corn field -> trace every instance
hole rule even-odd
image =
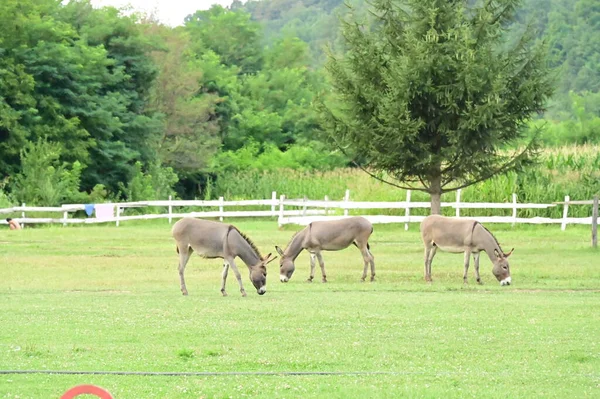
[[[600,193],[600,146],[577,146],[548,149],[542,152],[537,165],[520,172],[499,176],[466,188],[462,190],[461,199],[465,202],[512,202],[512,194],[517,193],[518,203],[550,203],[564,200],[565,195],[569,195],[571,200],[587,200]],[[332,200],[340,200],[344,197],[346,189],[350,190],[352,201],[402,201],[406,199],[406,191],[381,182],[369,176],[361,170],[350,168],[324,172],[302,172],[291,170],[260,172],[255,171],[225,174],[218,177],[210,188],[210,196],[216,198],[223,195],[226,199],[247,199],[270,198],[273,190],[290,198],[323,199],[326,195]],[[562,205],[545,210],[519,210],[519,217],[529,217],[536,216],[557,218],[562,216]],[[572,206],[569,210],[569,217],[583,217],[591,215],[591,206]],[[508,216],[512,210],[483,210],[461,210],[462,215],[480,215],[484,216],[505,211]],[[429,201],[429,194],[414,190],[411,194],[411,201]],[[455,202],[456,192],[450,192],[443,195],[442,201]],[[405,211],[391,210],[373,210],[369,213],[392,214]],[[454,211],[446,208],[445,212],[450,214]],[[413,214],[419,214],[419,210],[414,210]],[[429,212],[422,209],[421,213]]]

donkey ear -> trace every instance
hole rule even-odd
[[[265,257],[264,258],[265,262],[266,261],[265,265],[271,262],[277,258],[277,256],[271,258],[272,253],[270,253]]]
[[[279,246],[275,246],[276,250],[279,254],[281,256],[285,255],[284,254],[280,247]]]
[[[494,253],[496,257],[500,259],[501,258],[503,257],[497,249],[494,249]]]
[[[503,256],[506,258],[507,258],[513,253],[514,249],[513,247],[508,253]]]

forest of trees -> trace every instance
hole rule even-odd
[[[228,9],[219,6],[187,16],[181,27],[166,27],[147,15],[124,15],[114,8],[93,8],[88,0],[3,0],[0,4],[0,118],[0,205],[23,202],[44,205],[112,199],[145,200],[175,195],[181,198],[210,197],[210,184],[225,173],[276,169],[327,170],[348,165],[348,159],[327,144],[314,101],[329,88],[323,69],[326,46],[343,53],[338,17],[348,12],[343,0],[290,0],[234,1]],[[545,113],[529,123],[532,130],[543,127],[542,141],[547,145],[600,142],[600,4],[593,0],[524,0],[506,42],[533,22],[538,40],[546,40],[556,78],[556,92]],[[355,1],[357,14],[369,18],[366,2]]]

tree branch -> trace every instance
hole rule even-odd
[[[476,184],[480,182],[488,179],[498,174],[506,172],[519,161],[521,160],[524,155],[531,149],[528,145],[521,153],[505,164],[498,168],[476,179],[459,186],[446,190],[441,190],[444,192],[454,191]],[[451,179],[442,184],[442,188],[446,186],[454,180]]]

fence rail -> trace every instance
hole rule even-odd
[[[0,214],[8,214],[21,213],[21,217],[13,218],[22,224],[54,223],[66,225],[75,224],[113,223],[118,226],[121,222],[135,220],[168,219],[170,224],[175,219],[187,216],[219,219],[241,217],[266,217],[277,218],[279,226],[290,224],[307,225],[313,221],[342,218],[349,215],[349,210],[404,209],[404,215],[363,215],[373,223],[404,223],[407,230],[410,223],[421,222],[425,216],[411,215],[411,209],[430,208],[430,202],[411,202],[411,192],[407,191],[406,200],[393,202],[350,201],[350,191],[346,190],[344,198],[338,201],[332,201],[326,196],[324,200],[288,199],[283,195],[278,196],[274,191],[270,199],[224,201],[223,196],[217,200],[174,200],[144,201],[104,204],[96,204],[95,217],[79,218],[70,217],[72,212],[88,210],[91,204],[66,204],[60,207],[28,207],[24,205],[0,210]],[[572,218],[568,216],[569,205],[593,205],[597,208],[597,200],[573,201],[567,195],[564,201],[549,204],[527,203],[518,203],[516,194],[512,194],[512,201],[503,203],[470,203],[461,201],[461,191],[457,190],[455,202],[441,202],[442,208],[453,208],[459,218],[461,209],[512,209],[512,216],[469,216],[481,222],[498,223],[561,224],[562,231],[569,224],[597,225],[597,210],[589,217]],[[562,218],[533,217],[529,218],[518,217],[518,210],[527,209],[545,209],[562,205],[563,211]],[[167,208],[167,212],[137,215],[125,215],[127,208],[154,207]],[[53,213],[62,213],[62,217],[56,218],[48,217],[36,218],[25,215],[36,212]],[[203,211],[175,212],[175,207],[199,208],[216,208],[212,210]],[[224,210],[228,207],[267,207],[262,210]],[[98,214],[100,206],[108,210],[108,214]],[[6,224],[5,220],[0,220],[0,224]]]

